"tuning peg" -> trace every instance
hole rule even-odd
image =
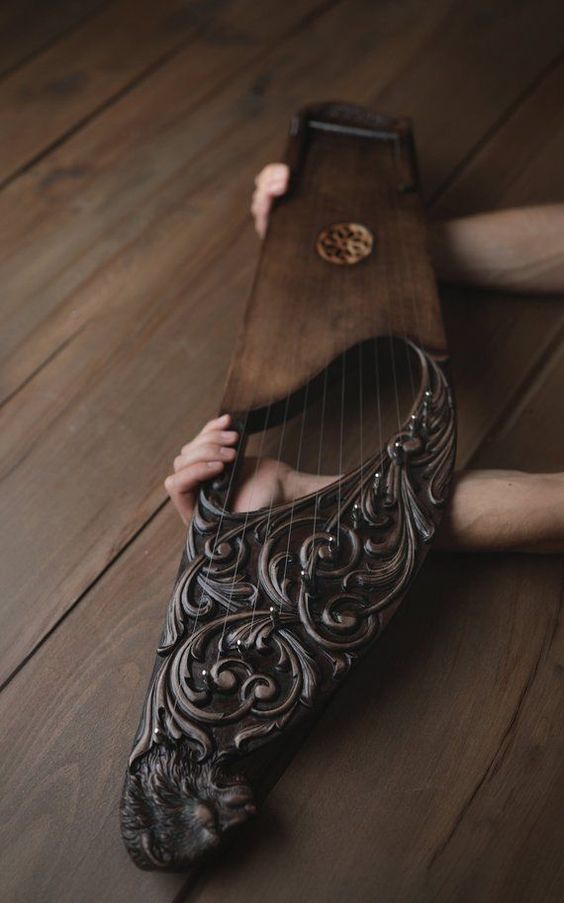
[[[314,583],[312,577],[306,569],[302,568],[300,571],[300,578],[303,588],[305,592],[311,595],[314,590]]]
[[[399,463],[403,462],[405,458],[405,451],[403,443],[401,439],[397,438],[393,444],[393,455],[396,461]]]
[[[207,669],[202,669],[201,675],[205,684],[208,689],[213,689],[213,679],[210,673]]]
[[[363,516],[362,509],[361,505],[356,501],[353,506],[352,511],[353,524],[356,530],[360,526],[363,521]]]

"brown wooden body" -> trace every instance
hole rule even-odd
[[[368,338],[387,335],[405,336],[437,356],[446,355],[446,345],[434,275],[428,254],[423,210],[417,187],[417,169],[409,121],[382,116],[348,105],[330,103],[308,107],[293,118],[286,156],[292,174],[288,194],[278,201],[263,246],[241,336],[229,372],[222,410],[232,412],[260,408],[280,400],[299,389],[346,349]],[[331,266],[315,252],[317,236],[330,224],[344,222],[362,223],[371,231],[374,241],[372,253],[356,265]]]
[[[291,195],[276,209],[226,388],[223,408],[238,417],[241,433],[237,461],[220,480],[202,486],[168,611],[143,712],[130,759],[122,803],[122,830],[129,853],[141,868],[182,868],[192,865],[216,846],[223,834],[255,811],[251,786],[257,753],[313,716],[372,645],[396,611],[423,562],[439,522],[454,462],[455,424],[452,397],[445,369],[446,349],[434,279],[426,251],[426,234],[416,188],[412,143],[408,123],[333,104],[311,108],[296,119],[288,151],[293,174]],[[317,492],[295,500],[244,513],[230,511],[230,494],[247,435],[264,424],[263,409],[272,414],[354,344],[386,334],[404,338],[419,368],[419,379],[408,416],[396,425],[380,449],[374,447],[360,464]]]

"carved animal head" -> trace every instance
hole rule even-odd
[[[256,810],[251,789],[245,779],[239,776],[229,776],[218,766],[211,763],[197,763],[185,745],[155,745],[135,763],[126,777],[121,806],[122,833],[127,849],[135,863],[141,868],[179,870],[189,868],[216,848],[224,832],[255,814]]]

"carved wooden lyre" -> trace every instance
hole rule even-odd
[[[123,838],[135,863],[142,868],[188,868],[220,843],[221,835],[256,812],[250,783],[257,766],[306,719],[311,719],[375,641],[398,608],[428,552],[447,496],[455,452],[455,414],[446,369],[446,346],[435,282],[426,246],[426,226],[418,193],[414,147],[409,123],[345,104],[329,103],[309,107],[292,119],[287,156],[291,174],[289,193],[276,204],[263,246],[242,332],[230,369],[221,412],[230,412],[240,435],[236,460],[220,477],[202,487],[180,564],[126,776],[121,809]],[[281,428],[299,411],[337,394],[341,404],[340,448],[343,444],[344,379],[375,382],[367,366],[385,340],[394,375],[403,354],[410,367],[414,391],[404,417],[349,470],[306,497],[234,514],[232,501],[248,438],[270,429]],[[376,422],[376,416],[364,420],[366,438]],[[324,439],[340,444],[325,422]]]

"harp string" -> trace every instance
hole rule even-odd
[[[395,210],[396,231],[399,236],[400,266],[400,271],[410,277],[409,260],[410,256],[402,226],[400,205],[396,205]],[[414,293],[412,279],[408,278],[407,283],[409,287],[407,293],[412,312],[413,332],[417,344],[421,347],[421,337],[419,313]],[[415,406],[418,388],[413,372],[412,354],[409,346],[404,341],[403,345],[405,350],[412,397],[412,407]],[[405,178],[401,170],[400,146],[395,142],[394,147],[393,162],[397,186],[405,182]],[[405,337],[409,337],[409,320],[406,308],[401,304],[401,309],[403,324],[403,333]],[[412,179],[412,174],[408,172],[408,179]]]
[[[289,412],[290,394],[286,396],[276,459],[276,473],[272,483],[272,488],[269,500],[265,530],[265,537],[269,533],[274,507],[276,491],[279,485],[280,467],[282,460],[282,452],[286,436]],[[244,545],[242,540],[238,550],[228,601],[232,599],[237,579]],[[303,434],[309,387],[307,382],[304,395],[304,403],[302,411],[302,425],[296,470],[299,470],[299,459],[301,455],[301,443],[303,439]],[[218,644],[216,665],[219,661],[225,635],[229,609],[226,605],[220,640]],[[246,510],[242,533],[242,539],[245,534],[252,508],[252,490],[248,506]],[[254,622],[258,597],[258,590],[254,596],[251,608],[251,630]],[[288,360],[288,366],[294,366],[297,362],[298,344],[294,343],[292,360]],[[293,499],[290,520],[290,527],[288,531],[288,544],[289,546],[295,502]],[[256,479],[261,460],[259,455],[255,469],[254,481],[256,487]],[[284,584],[288,563],[286,559],[282,590]],[[261,448],[266,430],[266,421],[261,439]]]
[[[221,633],[217,648],[216,665],[219,661],[221,654],[226,630],[227,620],[230,612],[230,608],[233,598],[241,560],[243,556],[244,546],[244,538],[250,517],[253,510],[253,500],[256,488],[258,473],[261,463],[261,451],[263,447],[267,424],[266,418],[261,433],[259,449],[254,469],[251,486],[251,490],[247,506],[244,515],[240,541],[238,546],[233,576],[227,598]],[[268,406],[268,413],[270,414],[272,401]],[[256,595],[253,605],[256,603]]]
[[[279,605],[279,612],[282,612],[286,584],[287,574],[290,558],[290,546],[295,509],[296,499],[292,497],[290,509],[290,516],[284,562],[284,567],[282,579],[280,587],[281,591]],[[300,469],[306,418],[308,406],[309,382],[307,382],[304,394],[304,402],[302,411],[295,470],[299,472]]]
[[[364,410],[363,387],[363,344],[360,342],[359,349],[359,396],[358,400],[359,406],[359,447],[360,469],[360,486],[362,487],[364,483]]]
[[[339,436],[338,467],[338,471],[339,477],[337,485],[337,507],[336,530],[336,535],[337,545],[340,541],[341,512],[342,500],[343,458],[344,425],[345,407],[346,373],[347,352],[345,340],[345,350],[342,356],[341,363],[340,409]]]
[[[287,426],[290,396],[286,396],[284,410],[276,460],[277,466],[269,501],[265,532],[267,536],[269,531],[274,503],[276,489],[278,484],[282,450]],[[268,420],[264,422],[254,474],[254,485],[249,498],[249,504],[245,513],[242,534],[244,536],[252,510],[252,504],[258,471],[261,463],[264,446],[264,441],[268,426]],[[238,573],[243,545],[241,540],[228,598],[231,603]],[[217,650],[216,665],[219,661],[226,630],[227,620],[229,613],[229,609],[226,605],[221,635]],[[258,593],[256,593],[251,606],[251,630],[254,623],[256,608],[258,601]],[[272,398],[269,404],[269,415],[272,408],[273,400]]]
[[[337,485],[337,520],[336,539],[339,544],[341,531],[346,391],[347,343],[347,322],[345,318],[344,322],[345,334],[344,351],[342,355],[341,368],[339,435],[339,475]],[[361,486],[364,480],[364,420],[363,349],[360,343],[358,354],[359,449]],[[272,407],[272,400],[268,406],[261,434],[251,489],[243,526],[244,534],[253,508],[252,501],[254,494]],[[388,327],[396,416],[399,430],[401,421],[395,344],[391,328],[392,319],[387,296],[385,305]],[[267,535],[271,521],[288,419],[289,395],[286,400],[276,460],[277,468],[268,506],[267,523]],[[328,362],[324,370],[323,387],[316,474],[319,482],[324,441],[327,402]],[[383,452],[384,446],[382,415],[380,366],[378,358],[378,338],[373,343],[379,443]],[[243,550],[242,541],[239,545],[230,589],[227,600],[217,655],[219,661]],[[202,606],[205,600],[215,553],[225,514],[222,509],[216,532],[211,556],[204,582],[192,632],[194,635]],[[296,472],[300,469],[308,405],[309,382],[305,388],[296,460]],[[290,555],[290,547],[296,500],[292,499],[284,568],[281,586],[280,609],[282,607]],[[400,212],[398,207],[395,212],[398,226],[400,259],[399,272],[406,257],[400,219]],[[405,345],[410,386],[414,401],[416,393],[409,347]],[[227,492],[229,499],[240,456],[240,446],[231,471]],[[320,486],[315,493],[313,524],[313,535],[316,531],[319,508]],[[419,338],[417,310],[413,293],[409,292],[416,330]],[[258,597],[255,593],[252,604],[251,628],[254,621]],[[400,305],[404,322],[404,334],[407,335],[406,310]],[[247,410],[243,429],[245,433],[249,414]],[[398,155],[396,153],[396,170],[399,174]],[[315,554],[315,541],[312,545],[312,554]],[[392,260],[391,266],[395,269],[396,265]]]
[[[327,397],[328,371],[328,363],[324,371],[321,405],[321,412],[319,428],[319,436],[317,454],[316,474],[318,486],[320,481],[325,424]],[[320,488],[318,488],[315,493],[313,512],[312,536],[315,537],[317,528]],[[315,538],[312,545],[310,569],[313,570],[315,559]]]
[[[207,591],[209,584],[211,571],[221,532],[226,513],[225,507],[222,507],[213,541],[207,572],[204,578],[197,609],[193,624],[189,642],[193,640],[197,627],[202,608],[207,598]],[[241,443],[237,447],[236,456],[231,469],[226,490],[225,499],[230,498],[237,469],[237,466],[241,456]],[[173,723],[177,709],[180,689],[175,695],[171,719]],[[245,413],[242,429],[242,433],[246,432],[250,410]]]
[[[387,333],[390,355],[392,380],[393,388],[393,398],[395,406],[395,413],[398,431],[401,425],[400,402],[399,398],[395,343],[393,331],[393,322],[390,305],[390,291],[388,290],[384,295],[382,306],[384,310],[387,326]],[[384,260],[385,271],[392,277],[386,280],[388,285],[395,285],[398,274],[397,262],[393,253]],[[380,391],[381,381],[381,362],[376,338],[374,348],[376,357],[375,362],[375,368],[378,374],[378,392]],[[380,423],[380,434],[381,440],[380,449],[384,453],[384,445],[383,430]],[[379,408],[379,415],[381,416],[382,407],[378,396]]]

